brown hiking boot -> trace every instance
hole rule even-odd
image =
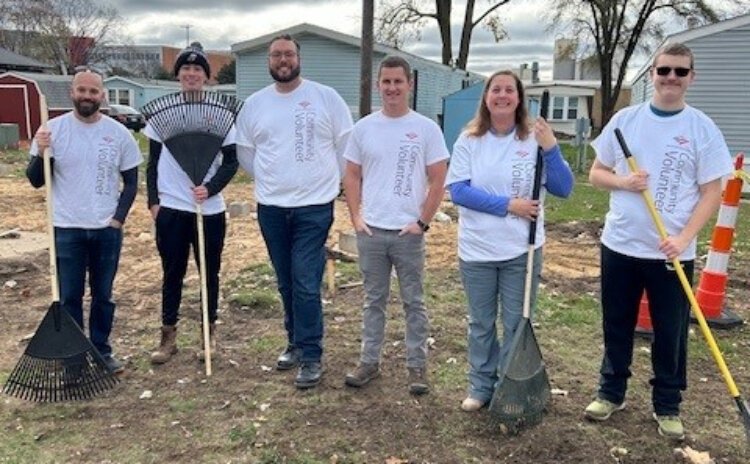
[[[426,377],[426,372],[424,368],[414,368],[410,367],[408,370],[408,374],[409,392],[413,395],[420,395],[427,394],[430,389],[429,384]]]
[[[171,357],[179,351],[176,344],[176,326],[163,326],[161,329],[161,339],[159,347],[156,351],[152,353],[150,359],[153,364],[163,364],[170,360]]]
[[[216,331],[216,323],[209,323],[209,345],[212,359],[217,355],[218,349],[218,345]],[[201,328],[200,336],[201,338],[201,349],[196,354],[199,361],[203,362],[205,359],[205,347],[203,335],[203,329]]]
[[[355,371],[346,375],[345,380],[345,385],[358,388],[364,386],[379,376],[379,364],[373,364],[359,363]]]

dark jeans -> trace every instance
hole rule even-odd
[[[322,205],[315,205],[292,208],[277,207],[259,204],[258,209],[259,224],[276,274],[278,289],[282,299],[285,313],[285,325],[289,344],[301,350],[300,361],[305,362],[318,362],[322,358],[323,320],[321,300],[321,284],[325,261],[325,244],[333,219],[333,202]]]
[[[196,263],[199,267],[199,258],[197,218],[195,213],[160,207],[156,220],[156,241],[162,264],[163,275],[162,292],[162,325],[177,325],[182,294],[183,279],[186,273],[191,244],[192,246]],[[217,319],[219,288],[219,275],[226,228],[225,214],[203,215],[206,261],[207,299],[208,304],[209,322],[214,323]]]
[[[58,280],[60,287],[60,302],[83,330],[83,298],[85,290],[86,274],[88,270],[91,301],[89,320],[90,341],[103,356],[111,355],[112,349],[108,340],[113,324],[115,305],[111,300],[114,279],[117,271],[122,243],[122,230],[110,227],[99,229],[62,228],[55,227],[55,241],[57,253]]]
[[[652,260],[635,258],[617,253],[601,245],[601,284],[605,351],[600,372],[599,397],[618,404],[624,400],[632,361],[634,330],[636,325],[640,299],[644,289],[647,293],[654,336],[651,349],[651,359],[654,376],[651,380],[653,409],[657,415],[678,415],[682,392],[687,388],[686,368],[687,358],[687,341],[689,321],[689,302],[674,270],[663,260]],[[682,264],[689,281],[693,280],[693,261],[686,261]]]

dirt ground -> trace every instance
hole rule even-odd
[[[503,435],[489,420],[487,413],[465,414],[458,409],[466,384],[465,308],[456,269],[456,223],[435,224],[428,237],[428,298],[433,312],[430,362],[431,394],[421,398],[409,397],[405,387],[403,324],[397,298],[392,297],[382,377],[360,392],[343,386],[344,374],[355,365],[359,348],[361,286],[339,290],[335,298],[326,300],[326,371],[323,383],[313,391],[299,392],[292,387],[293,374],[270,369],[285,342],[280,312],[256,312],[227,303],[232,296],[225,289],[221,306],[220,352],[214,362],[214,375],[207,379],[193,353],[199,346],[198,276],[192,264],[188,274],[179,341],[182,348],[172,362],[153,369],[147,357],[158,341],[161,272],[142,191],[126,224],[123,252],[116,284],[117,317],[112,340],[117,354],[126,361],[127,371],[115,389],[92,401],[60,405],[30,404],[7,396],[0,399],[3,419],[0,449],[14,453],[0,462],[279,462],[452,463],[475,462],[538,463],[671,463],[674,445],[657,436],[650,417],[648,343],[638,342],[628,409],[603,425],[584,421],[581,412],[594,393],[601,350],[601,323],[565,326],[543,316],[535,325],[553,387],[558,390],[542,423],[515,436]],[[34,332],[50,301],[47,250],[0,254],[0,381],[5,379],[23,352],[26,337]],[[689,364],[690,389],[685,394],[686,445],[708,452],[720,463],[747,463],[750,458],[744,451],[743,431],[727,391],[706,351],[698,351]],[[543,285],[546,297],[570,300],[598,292],[598,222],[548,225]],[[45,232],[43,193],[32,189],[22,178],[0,178],[0,232],[18,228],[22,232]],[[224,284],[240,278],[250,265],[268,262],[255,219],[247,217],[229,221],[222,273]],[[750,342],[745,327],[718,335],[739,386],[750,388]],[[744,318],[750,317],[748,299],[749,261],[733,263],[727,303]],[[228,201],[252,201],[249,184],[231,184],[225,194]],[[348,225],[344,202],[337,202],[337,218],[331,234],[331,245]],[[9,249],[11,239],[0,239],[0,248]],[[691,346],[702,343],[696,328]],[[145,390],[153,393],[151,399],[140,399]]]

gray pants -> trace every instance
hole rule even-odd
[[[387,230],[370,227],[373,236],[362,233],[357,233],[357,241],[360,269],[364,279],[365,301],[364,300],[361,363],[378,364],[384,339],[386,306],[390,290],[391,270],[395,268],[399,282],[400,292],[406,319],[406,331],[405,338],[407,367],[423,368],[426,362],[428,329],[429,323],[423,296],[423,275],[425,256],[424,235],[407,234],[399,237],[399,231]]]

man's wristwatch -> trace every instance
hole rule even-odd
[[[419,218],[416,222],[423,232],[427,232],[430,228],[430,226],[429,224],[424,222],[420,219]]]

